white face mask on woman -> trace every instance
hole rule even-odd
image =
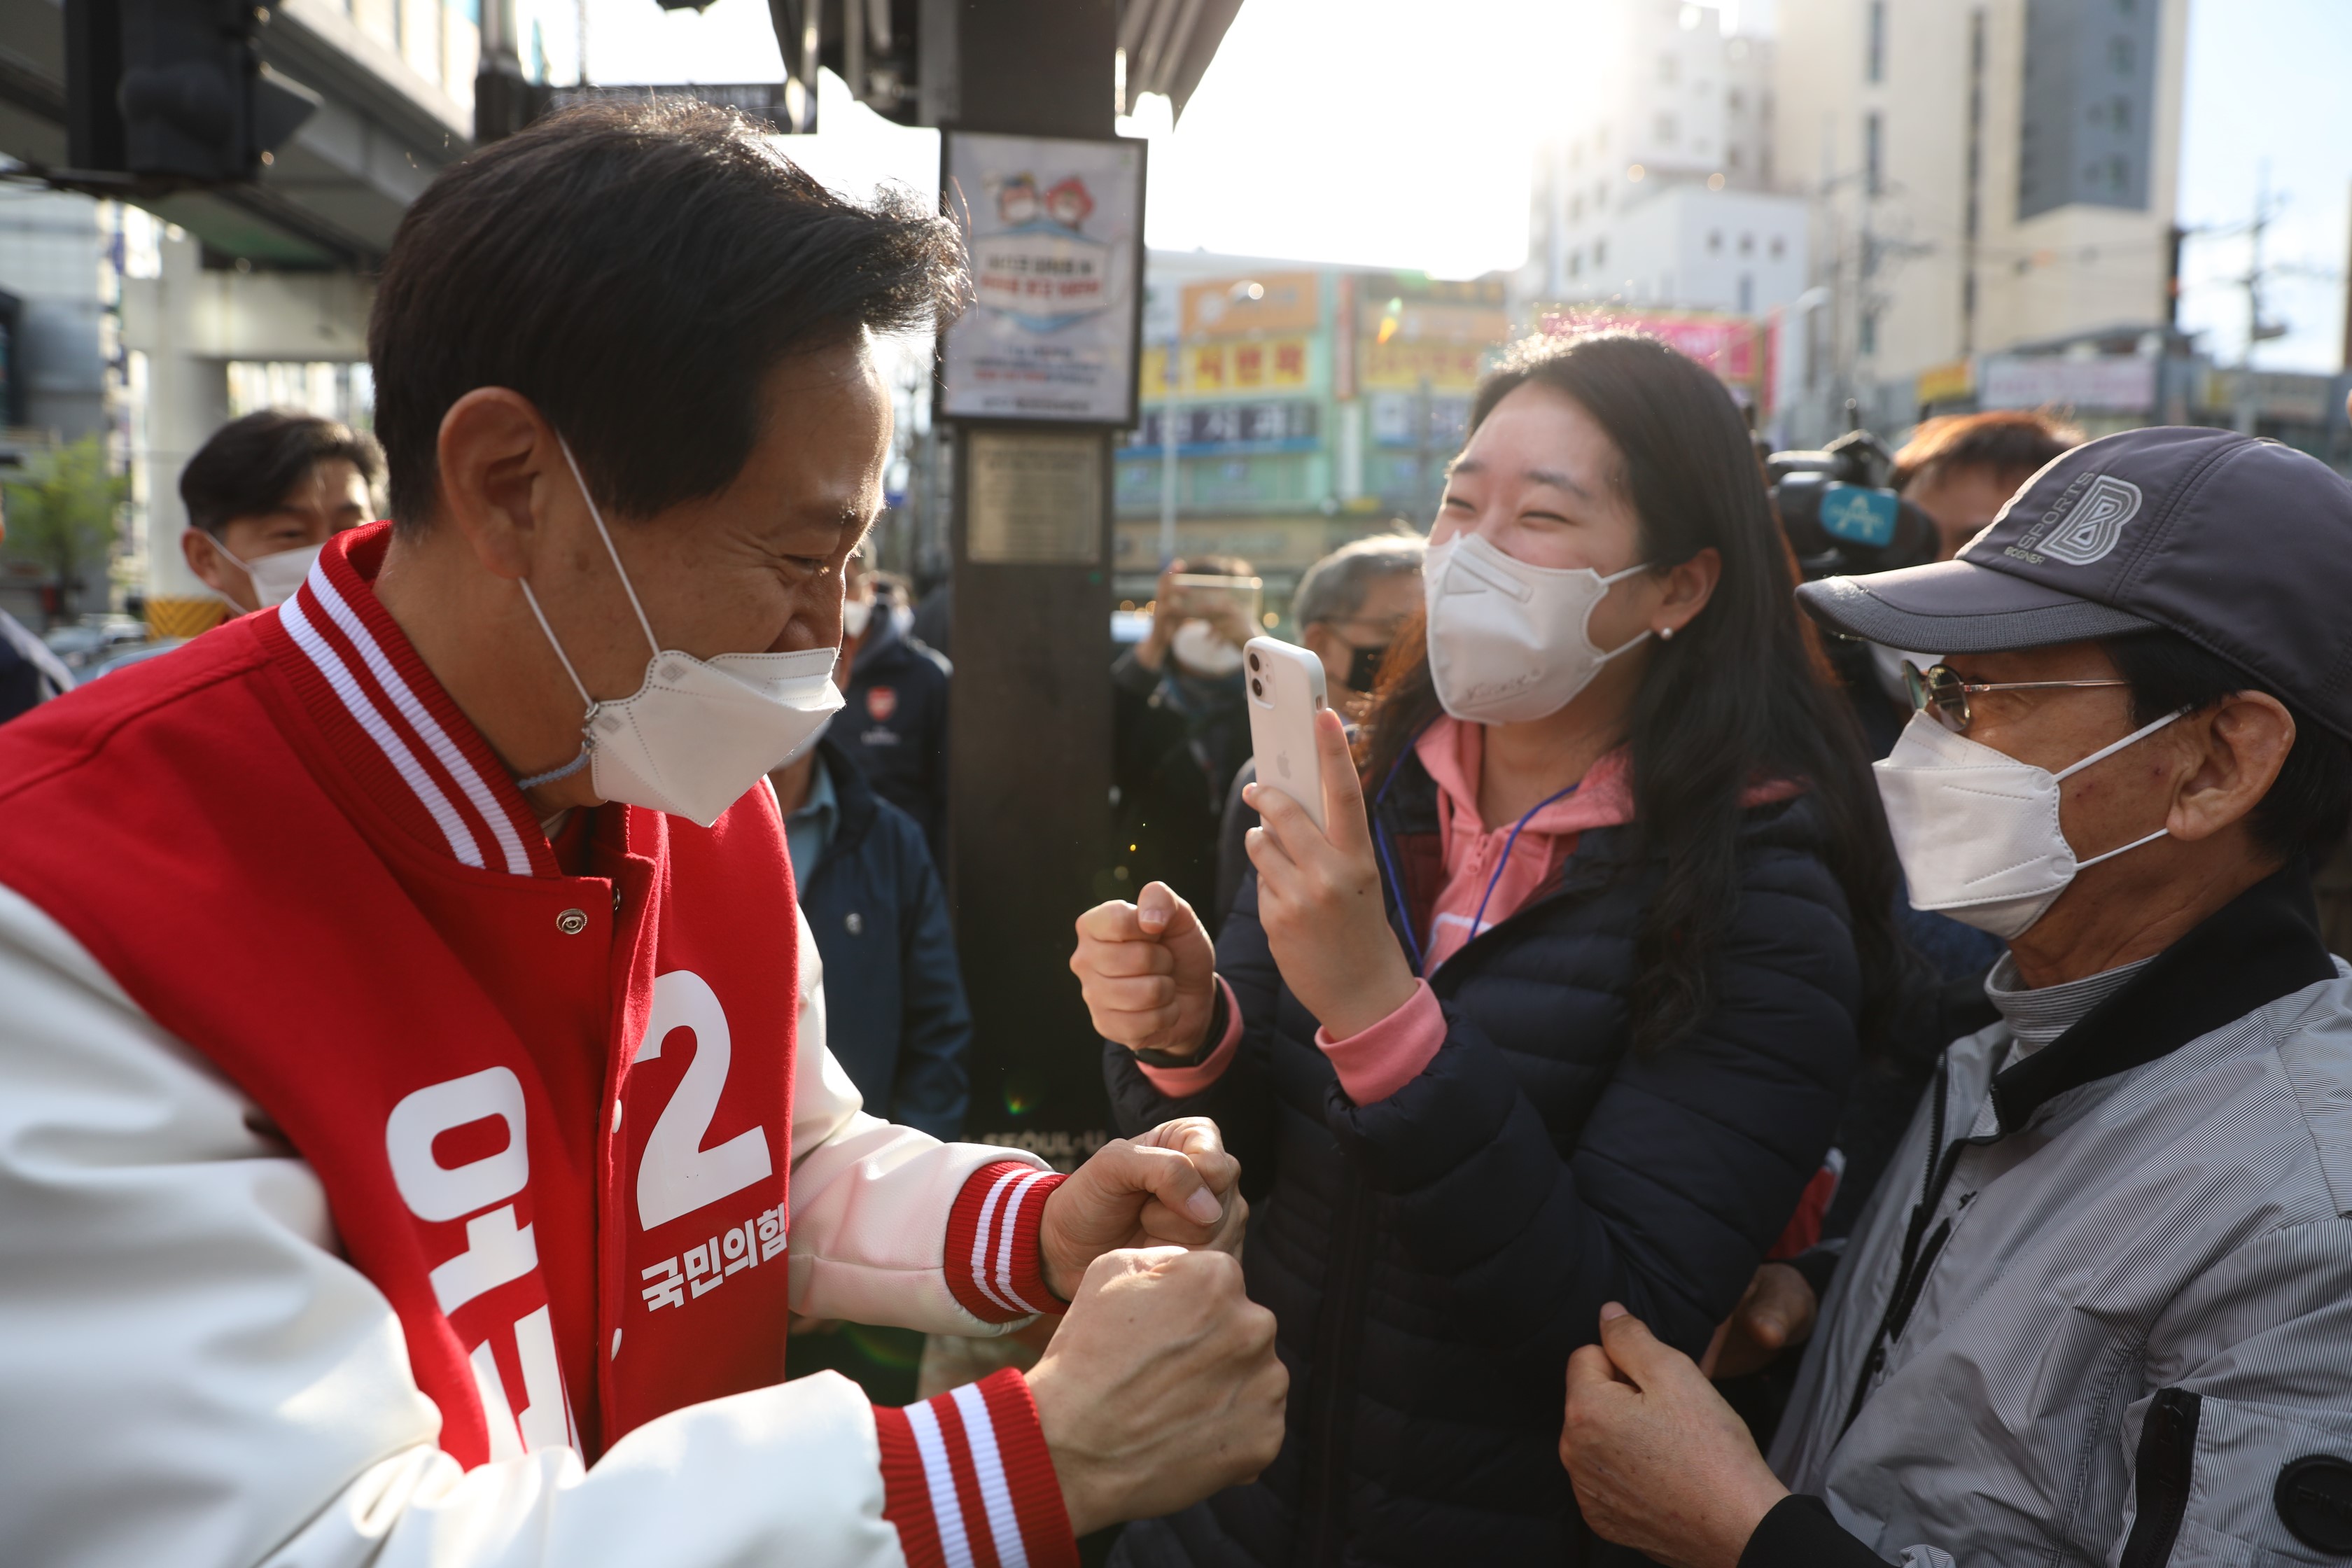
[[[2153,733],[2181,717],[2178,712],[2150,723],[2054,773],[1957,734],[1926,712],[1916,713],[1888,756],[1873,766],[1915,910],[1940,912],[2007,941],[2032,927],[2082,869],[2167,836],[2166,828],[2079,862],[2061,828],[2062,781]]]
[[[564,777],[588,763],[598,796],[672,814],[708,827],[764,774],[799,757],[845,700],[830,677],[838,648],[823,647],[793,653],[726,654],[706,660],[662,647],[650,626],[594,501],[566,444],[563,452],[652,651],[644,681],[629,698],[600,701],[590,696],[549,626],[527,581],[521,586],[527,602],[586,706],[581,756],[562,768],[519,781],[523,789]]]
[[[1436,693],[1446,712],[1459,721],[1494,724],[1547,718],[1574,700],[1610,661],[1649,637],[1647,628],[1612,650],[1599,650],[1589,638],[1589,619],[1613,584],[1647,569],[1641,563],[1605,577],[1593,570],[1536,567],[1505,554],[1476,534],[1464,534],[1428,550],[1424,568],[1428,655]]]

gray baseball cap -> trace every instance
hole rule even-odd
[[[2352,738],[2352,484],[2319,460],[2275,442],[2204,427],[2152,427],[2109,436],[2066,452],[2034,475],[1953,561],[1864,576],[1821,579],[1798,589],[1801,607],[1832,630],[1894,647],[1953,654],[2021,649],[2163,627],[2189,638],[2339,733]]]

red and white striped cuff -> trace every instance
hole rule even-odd
[[[1078,1552],[1027,1384],[1020,1371],[1009,1368],[915,1405],[875,1408],[886,1489],[885,1516],[898,1531],[908,1568],[1077,1568]]]
[[[1038,1232],[1046,1197],[1066,1177],[1025,1163],[1001,1162],[984,1166],[969,1178],[950,1211],[943,1267],[949,1289],[961,1307],[985,1322],[1004,1323],[1042,1312],[1060,1312],[1066,1306],[1047,1289],[1042,1273]]]

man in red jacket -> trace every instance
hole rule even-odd
[[[15,1436],[0,1477],[0,1562],[173,1564],[1072,1563],[1074,1533],[1181,1505],[1256,1471],[1278,1447],[1285,1377],[1234,1263],[1244,1208],[1213,1127],[1181,1122],[1108,1148],[1066,1180],[1001,1150],[947,1144],[867,1116],[824,1047],[821,964],[796,913],[784,833],[763,775],[805,745],[834,706],[844,562],[878,506],[890,412],[867,334],[931,321],[961,289],[951,229],[907,203],[845,204],[717,110],[636,106],[575,110],[473,155],[417,199],[385,263],[370,337],[394,521],[337,535],[291,598],[14,725],[0,741],[0,1424]],[[876,1408],[837,1376],[783,1383],[788,1311],[982,1335],[1067,1310],[1045,1360],[906,1409]]]

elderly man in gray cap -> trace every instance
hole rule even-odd
[[[1769,1465],[1696,1366],[1615,1307],[1571,1363],[1561,1454],[1597,1531],[1678,1568],[2312,1563],[2352,1559],[2352,973],[2318,940],[2309,868],[2344,834],[2352,803],[2352,484],[2293,449],[2212,430],[2152,429],[2104,438],[2053,460],[1954,562],[1805,587],[1804,608],[1835,632],[1945,655],[1911,677],[1916,714],[1879,776],[1913,900],[1999,934],[2009,949],[1986,983],[2001,1021],[1951,1046],[1831,1286]]]

